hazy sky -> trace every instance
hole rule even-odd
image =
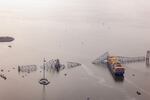
[[[141,49],[141,51],[148,49],[150,43],[149,39],[150,35],[150,22],[149,20],[150,16],[150,12],[149,8],[150,2],[149,0],[0,0],[0,35],[10,35],[15,37],[18,44],[26,45],[30,45],[34,48],[42,49],[47,47],[46,45],[53,47],[51,50],[55,51],[55,49],[59,50],[61,47],[61,51],[65,51],[69,49],[71,53],[74,52],[80,56],[81,55],[77,53],[83,52],[86,56],[88,54],[95,55],[101,51],[99,50],[105,51],[105,50],[124,51],[122,48],[127,47],[134,51],[137,49]],[[37,48],[40,44],[41,48]],[[43,40],[39,42],[42,38]],[[132,48],[135,46],[137,48]]]

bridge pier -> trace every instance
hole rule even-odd
[[[150,50],[148,50],[146,56],[146,65],[149,66],[150,66],[150,60],[149,62],[150,58]]]

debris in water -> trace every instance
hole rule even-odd
[[[1,72],[4,72],[3,68],[2,70],[1,68]]]
[[[67,76],[66,72],[64,75]]]
[[[5,81],[7,79],[6,75],[5,77],[4,74],[0,74],[0,77],[4,79]]]
[[[7,47],[12,48],[12,46],[10,45]]]
[[[135,92],[139,95],[141,95],[141,93],[139,91]]]

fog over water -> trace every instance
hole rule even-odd
[[[124,82],[116,82],[113,78],[106,66],[98,66],[91,64],[91,62],[105,52],[108,51],[113,55],[122,56],[146,56],[146,51],[150,49],[150,5],[150,0],[0,0],[0,36],[11,36],[15,38],[14,42],[4,43],[0,43],[0,70],[5,69],[0,74],[4,74],[7,76],[7,80],[0,79],[0,100],[87,100],[88,97],[91,100],[149,100],[150,96],[150,68],[144,65],[146,63],[135,63],[124,65],[126,69]],[[22,77],[25,73],[18,73],[18,65],[25,65],[36,64],[38,67],[43,64],[43,57],[47,60],[58,58],[64,63],[71,61],[78,62],[83,65],[72,69],[66,69],[60,72],[59,74],[47,72],[46,76],[50,83],[50,84],[44,87],[38,83],[38,82],[42,75],[40,67],[36,72],[24,75],[27,77]],[[141,91],[141,95],[137,95],[137,91]],[[7,47],[11,44],[11,48]],[[67,72],[67,76],[63,75]]]

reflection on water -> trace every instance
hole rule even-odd
[[[43,85],[42,92],[42,100],[46,100],[46,97],[45,99],[46,95],[46,87],[47,86]]]

